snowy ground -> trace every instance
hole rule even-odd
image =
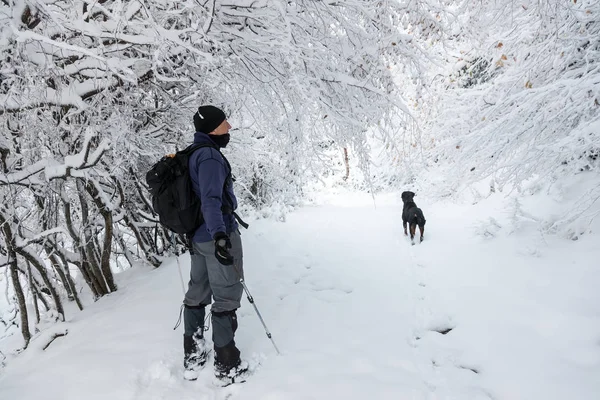
[[[277,356],[251,306],[246,301],[239,312],[240,328],[236,339],[245,357],[262,363],[246,384],[216,389],[211,382],[211,368],[205,370],[197,382],[182,381],[182,329],[173,330],[183,293],[175,259],[155,270],[140,268],[119,275],[120,291],[76,313],[70,313],[70,321],[53,329],[68,330],[68,336],[56,339],[45,351],[41,337],[23,355],[10,359],[0,378],[0,400],[161,399],[169,400],[204,399],[426,399],[600,399],[600,280],[598,234],[584,235],[576,241],[542,236],[534,226],[522,223],[513,231],[506,201],[498,197],[473,205],[459,205],[448,202],[429,203],[422,192],[415,199],[427,216],[426,241],[412,247],[401,231],[401,202],[396,194],[376,198],[376,208],[371,197],[341,193],[330,198],[329,204],[301,209],[289,215],[286,222],[256,221],[244,235],[246,281],[283,355]],[[187,275],[188,256],[179,259]]]

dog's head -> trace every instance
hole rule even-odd
[[[409,191],[405,191],[401,194],[401,198],[403,202],[403,203],[412,202],[414,202],[413,201],[415,194],[414,192]]]

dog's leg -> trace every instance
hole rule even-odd
[[[407,228],[408,222],[403,220],[403,225],[405,237],[406,236],[408,235]]]
[[[411,242],[414,246],[414,238],[416,229],[416,225],[417,224],[411,223],[409,228],[410,230],[410,236]]]
[[[419,225],[420,235],[420,241],[421,243],[424,239],[424,225],[420,226]]]

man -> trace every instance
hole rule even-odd
[[[234,337],[237,326],[236,309],[240,307],[243,288],[239,280],[243,277],[243,258],[241,238],[234,212],[237,206],[237,201],[234,195],[230,165],[218,149],[226,147],[229,141],[229,124],[223,111],[211,105],[199,107],[193,118],[196,131],[194,138],[194,143],[211,145],[197,149],[189,158],[189,169],[194,191],[201,198],[201,208],[204,222],[194,233],[192,243],[191,266],[190,279],[184,301],[184,354],[185,378],[192,380],[197,378],[199,369],[206,363],[208,351],[203,334],[204,330],[205,308],[214,299],[211,309],[213,334],[215,375],[219,378],[234,378],[248,369],[241,364],[240,353],[235,344]]]

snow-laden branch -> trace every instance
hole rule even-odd
[[[86,132],[82,149],[79,153],[65,157],[62,163],[50,158],[46,158],[35,163],[20,171],[7,174],[0,174],[0,186],[13,184],[38,185],[43,185],[43,180],[35,175],[44,172],[46,181],[73,176],[82,176],[81,172],[97,165],[105,152],[111,148],[110,140],[104,139],[93,149],[92,140],[96,138],[96,134],[92,129],[88,129]]]
[[[16,240],[16,247],[25,247],[33,243],[38,243],[42,242],[45,238],[49,236],[53,236],[57,234],[69,235],[63,227],[57,227],[55,228],[49,229],[45,231],[37,233],[36,234],[26,238]]]

